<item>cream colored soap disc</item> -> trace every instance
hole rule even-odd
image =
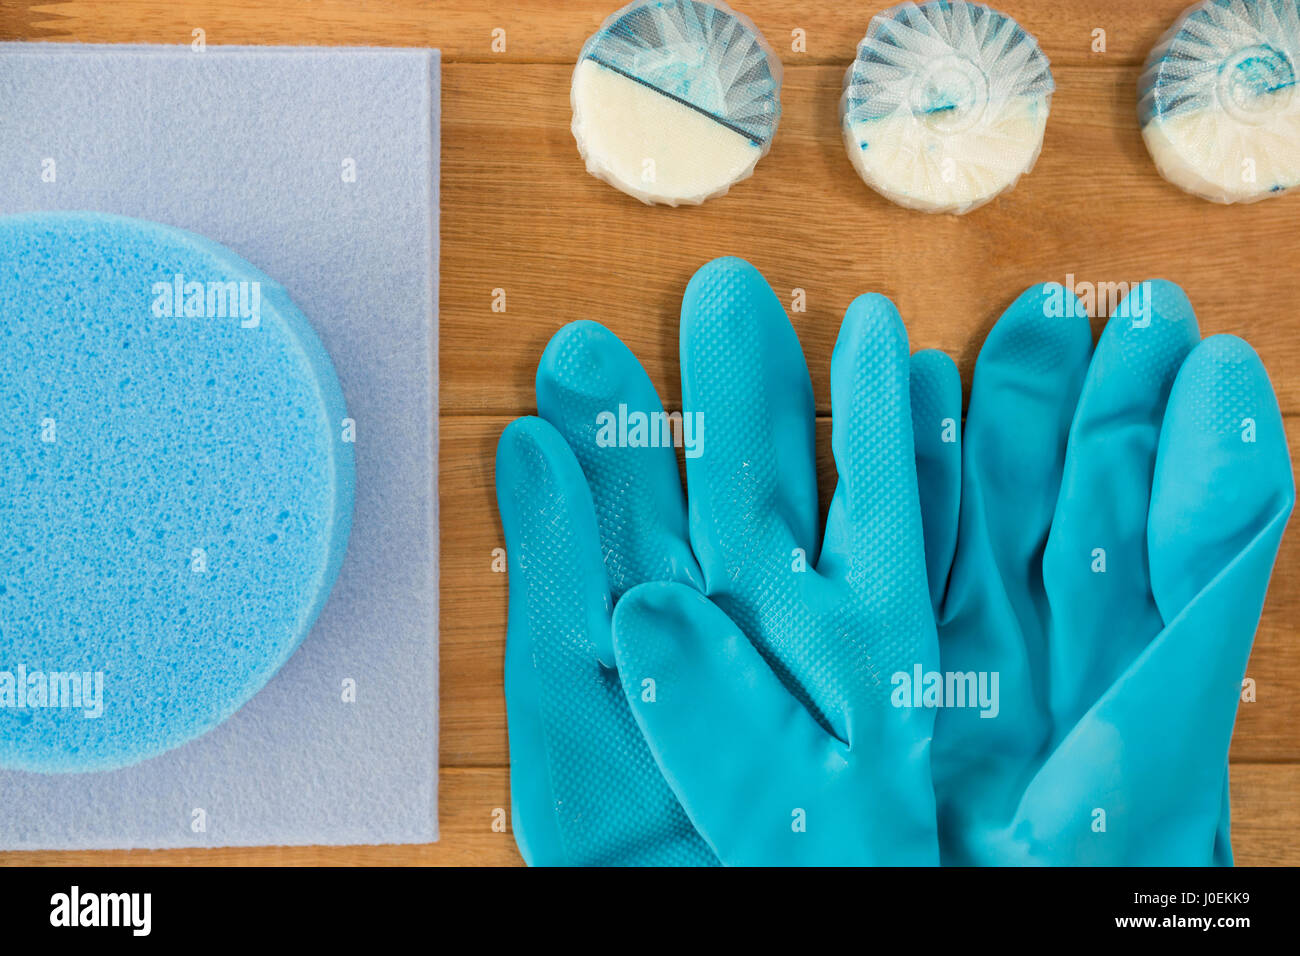
[[[1034,39],[1014,20],[981,4],[935,0],[924,4],[904,3],[874,16],[846,77],[841,107],[842,134],[852,164],[868,185],[897,204],[928,212],[964,214],[1010,189],[1033,167],[1041,149],[1054,85],[1048,61]]]
[[[590,173],[648,204],[697,204],[727,192],[732,185],[750,176],[769,148],[779,122],[781,66],[774,53],[750,21],[723,4],[689,0],[640,0],[616,12],[584,46],[572,80],[573,134]]]
[[[1283,193],[1300,184],[1300,96],[1296,78],[1300,68],[1300,4],[1295,0],[1209,0],[1187,9],[1151,52],[1139,84],[1139,115],[1145,142],[1162,176],[1189,193],[1220,203],[1252,202]]]

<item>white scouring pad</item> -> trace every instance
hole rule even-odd
[[[1139,86],[1139,115],[1146,144],[1162,176],[1189,193],[1220,203],[1252,202],[1287,191],[1300,183],[1300,98],[1295,87],[1300,64],[1300,4],[1295,0],[1208,0],[1186,10],[1150,53]]]
[[[721,3],[698,0],[638,0],[613,14],[583,46],[572,80],[573,134],[590,173],[647,204],[698,204],[727,192],[731,185],[748,177],[769,148],[780,117],[781,63],[752,21]]]
[[[1041,149],[1054,83],[1048,61],[1035,40],[1015,20],[984,5],[952,0],[933,0],[924,4],[904,3],[874,16],[847,75],[841,106],[842,133],[851,161],[868,186],[900,205],[929,212],[965,214],[1011,188],[1035,163]]]

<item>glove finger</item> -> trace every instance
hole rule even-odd
[[[775,655],[809,691],[816,713],[825,715],[834,733],[857,744],[846,730],[855,725],[861,735],[869,725],[885,741],[901,723],[897,711],[884,705],[879,682],[894,673],[937,668],[938,651],[925,574],[925,541],[922,527],[909,395],[910,363],[906,331],[894,305],[881,295],[864,295],[847,309],[831,362],[832,444],[839,481],[830,505],[817,581],[805,580],[800,604],[823,611],[822,646],[808,645],[792,654],[789,647],[777,647]],[[844,605],[842,595],[853,595],[852,605]]]
[[[919,496],[925,545],[927,572],[932,606],[937,616],[946,591],[957,541],[960,500],[961,454],[962,386],[959,372],[950,357],[938,350],[924,350],[912,356],[910,364],[910,394]]]
[[[921,527],[909,395],[909,352],[906,331],[894,305],[881,295],[865,295],[854,301],[846,313],[831,361],[832,446],[839,479],[829,510],[819,572],[832,581],[843,581],[860,593],[888,577],[907,586],[920,585],[920,577],[907,574],[910,569],[920,570],[924,561],[924,540]]]
[[[1022,802],[1020,829],[1038,834],[1046,848],[1075,863],[1205,865],[1228,858],[1223,822],[1225,768],[1241,683],[1282,533],[1294,503],[1294,486],[1280,412],[1263,366],[1247,344],[1231,336],[1215,336],[1197,345],[1174,380],[1160,436],[1147,532],[1153,596],[1167,626],[1073,729],[1035,779]],[[1106,839],[1097,840],[1078,824],[1099,809],[1107,811]]]
[[[791,865],[848,861],[846,854],[863,851],[857,839],[861,810],[836,782],[847,773],[847,747],[826,733],[785,687],[740,630],[718,607],[700,594],[677,585],[651,583],[629,593],[614,612],[615,648],[625,693],[659,765],[693,821],[723,862],[732,865]]]
[[[1043,562],[1044,584],[1051,605],[1052,631],[1048,649],[1052,712],[1056,727],[1070,728],[1164,626],[1151,596],[1147,565],[1146,532],[1157,447],[1170,389],[1181,365],[1201,338],[1192,306],[1181,289],[1166,281],[1143,282],[1116,310],[1096,348],[1070,432],[1060,496]]]
[[[1091,349],[1090,325],[1079,301],[1057,284],[1034,286],[1018,299],[991,331],[976,364],[964,437],[962,485],[957,552],[940,620],[940,658],[944,672],[996,675],[1000,686],[1000,720],[982,720],[972,708],[943,708],[936,717],[936,787],[942,790],[941,813],[970,804],[962,783],[990,753],[1014,763],[1030,759],[1042,745],[1047,716],[1045,625],[1047,611],[1041,578],[1042,552],[1056,505],[1068,431],[1085,374]]]
[[[1054,294],[1050,285],[1033,287],[1018,299],[992,330],[977,360],[964,438],[963,489],[957,558],[944,617],[972,611],[1005,615],[1010,626],[995,630],[1006,644],[1004,657],[1008,661],[1025,659],[1020,633],[1038,631],[1042,603],[1037,566],[1056,504],[1068,430],[1085,374],[1091,346],[1089,323],[1077,298],[1067,293]],[[984,660],[980,670],[997,669],[995,661]]]
[[[754,607],[764,602],[776,577],[787,577],[798,548],[810,568],[816,564],[818,508],[814,447],[814,410],[811,385],[799,342],[778,299],[758,271],[742,259],[724,258],[705,265],[691,280],[684,298],[681,325],[681,358],[684,407],[704,428],[707,439],[700,456],[687,460],[692,542],[711,594]]]
[[[1291,461],[1280,411],[1264,366],[1248,344],[1234,336],[1214,336],[1201,343],[1190,355],[1174,382],[1160,437],[1148,529],[1152,592],[1163,619],[1170,621],[1247,549],[1272,551],[1294,504],[1295,490]],[[1264,570],[1247,593],[1237,595],[1244,616],[1252,622],[1245,641],[1252,639],[1270,572]]]
[[[637,359],[612,332],[595,322],[581,321],[564,326],[550,341],[539,364],[536,385],[539,414],[559,431],[580,462],[595,506],[606,572],[615,601],[632,586],[649,581],[672,580],[703,589],[703,578],[690,548],[685,505],[675,448],[680,443],[691,456],[698,436],[690,416],[667,417],[651,382]]]
[[[557,431],[539,418],[523,418],[509,425],[499,441],[496,468],[497,495],[510,565],[510,602],[505,671],[511,764],[512,818],[516,839],[526,860],[534,865],[641,863],[651,864],[708,863],[711,856],[660,774],[627,707],[616,672],[599,664],[597,649],[610,643],[610,603],[593,506],[579,464]]]

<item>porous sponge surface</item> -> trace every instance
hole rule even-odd
[[[145,221],[96,214],[62,213],[0,217],[0,676],[0,767],[47,773],[120,768],[166,751],[217,726],[259,690],[299,646],[328,597],[348,543],[353,500],[353,447],[344,438],[345,403],[331,362],[307,321],[280,286],[231,252],[195,234]],[[53,686],[52,674],[102,675],[101,714],[83,706],[21,705],[14,694],[6,698],[5,673],[18,677],[21,668],[33,685]],[[160,299],[179,274],[185,283],[243,283],[250,315],[218,316],[205,295],[201,315]]]

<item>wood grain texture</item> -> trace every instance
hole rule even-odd
[[[1263,355],[1287,414],[1293,452],[1300,452],[1300,332],[1294,273],[1300,265],[1299,195],[1232,209],[1185,197],[1160,179],[1146,154],[1135,121],[1136,80],[1146,51],[1189,0],[1009,0],[998,4],[1037,35],[1053,63],[1058,89],[1040,163],[1014,192],[966,218],[929,217],[894,207],[862,186],[843,154],[836,117],[843,73],[875,4],[754,0],[739,2],[778,47],[786,66],[781,130],[754,178],[703,208],[674,210],[646,208],[586,175],[569,131],[568,77],[578,49],[619,0],[74,0],[44,4],[0,0],[0,37],[98,42],[186,43],[200,26],[210,43],[437,46],[444,52],[441,364],[442,649],[441,843],[418,847],[227,848],[212,850],[0,854],[3,864],[518,864],[510,833],[493,831],[493,812],[509,807],[505,714],[501,682],[508,580],[491,570],[492,549],[502,545],[492,489],[496,437],[509,418],[534,411],[532,383],[537,357],[551,333],[572,318],[596,318],[614,329],[638,353],[669,406],[679,403],[676,315],[685,283],[700,264],[722,253],[750,257],[782,295],[805,288],[809,311],[793,317],[808,356],[819,409],[828,415],[828,361],[843,310],[858,293],[877,290],[894,298],[908,323],[913,348],[940,347],[955,355],[967,381],[984,334],[1023,287],[1043,280],[1135,281],[1159,274],[1186,287],[1207,332],[1231,331],[1248,337]],[[1241,707],[1233,749],[1234,841],[1239,864],[1300,864],[1300,547],[1294,534],[1285,541],[1250,665],[1260,698]],[[823,498],[834,485],[826,419],[818,431]],[[789,52],[790,30],[807,30],[808,54]],[[1091,53],[1092,30],[1106,29],[1109,53]],[[491,311],[493,289],[506,289],[507,313]],[[495,28],[506,30],[506,52],[490,50]]]
[[[967,382],[985,335],[1001,312],[1028,286],[1043,281],[1134,282],[1158,276],[1180,282],[1195,305],[1204,331],[1246,334],[1265,359],[1286,412],[1300,412],[1300,343],[1293,268],[1300,262],[1300,193],[1252,206],[1221,207],[1186,195],[1163,182],[1150,161],[1134,118],[1137,69],[1062,68],[1041,160],[1013,192],[966,217],[927,216],[893,205],[865,188],[846,159],[836,123],[841,72],[836,66],[790,69],[783,89],[784,117],[775,145],[752,178],[702,208],[648,208],[587,175],[569,131],[568,69],[561,66],[452,65],[445,70],[443,359],[460,374],[443,378],[443,413],[500,413],[531,405],[536,358],[554,330],[574,318],[598,319],[625,340],[670,401],[677,392],[677,317],[685,284],[700,265],[722,253],[753,261],[787,303],[794,288],[807,290],[807,312],[793,316],[815,383],[827,381],[829,358],[844,310],[857,295],[871,290],[891,296],[907,321],[912,347],[940,347],[956,357]],[[493,289],[506,290],[507,313],[491,312]],[[818,409],[830,412],[823,389]]]
[[[336,0],[72,0],[43,4],[32,1],[34,23],[89,42],[189,42],[192,29],[204,28],[209,42],[296,45],[381,45],[437,47],[450,60],[572,64],[584,40],[621,4],[616,0]],[[1053,64],[1105,63],[1140,64],[1161,33],[1188,4],[1187,0],[1142,0],[1140,12],[1134,0],[1011,0],[997,4],[1036,36]],[[891,3],[800,2],[793,0],[739,0],[733,5],[753,20],[788,66],[800,63],[847,64],[874,13]],[[1093,53],[1093,30],[1106,30],[1107,53]],[[793,52],[793,31],[800,28],[806,35],[806,53]],[[506,50],[493,52],[493,30],[505,30]]]

